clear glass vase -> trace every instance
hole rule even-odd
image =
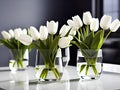
[[[28,49],[24,50],[13,49],[11,50],[10,51],[10,55],[9,59],[10,57],[9,66],[10,70],[13,72],[18,71],[16,70],[21,71],[27,69],[27,67],[29,63],[28,59],[29,61],[29,54]]]
[[[37,49],[36,58],[37,56],[36,61],[35,69],[36,73],[36,78],[41,81],[53,81],[60,80],[63,74],[64,68],[67,67],[69,60],[69,52],[65,50],[69,50],[68,49],[64,50],[66,49],[62,50],[65,52],[63,53],[61,49],[58,49],[56,56],[55,54],[55,59],[53,60],[52,61],[50,57],[54,56],[49,54],[51,53],[50,52],[52,51],[48,50],[41,51],[46,53],[45,54],[47,55],[44,55],[48,58],[45,59],[41,52],[39,52]],[[68,52],[67,53],[67,54],[64,53]]]
[[[99,79],[100,76],[102,72],[103,67],[102,58],[103,60],[102,54],[102,50],[101,49],[99,50],[91,50],[87,49],[89,50],[83,49],[85,50],[78,50],[77,53],[77,72],[80,78],[84,80],[86,80]]]

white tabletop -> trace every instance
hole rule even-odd
[[[120,73],[112,72],[113,71],[109,72],[108,73],[109,69],[107,72],[103,72],[100,78],[101,79],[89,81],[81,81],[78,76],[76,71],[76,67],[70,66],[68,66],[65,70],[61,81],[51,82],[42,82],[38,83],[36,82],[35,71],[34,67],[29,67],[27,70],[23,71],[18,71],[15,73],[10,72],[10,71],[5,68],[1,68],[0,71],[0,90],[120,90]],[[105,69],[107,67],[106,65]]]

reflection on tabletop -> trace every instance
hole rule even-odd
[[[80,80],[78,84],[77,90],[103,90],[103,86],[101,81],[100,80],[86,81],[82,81]]]

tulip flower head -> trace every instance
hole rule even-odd
[[[61,28],[59,33],[61,37],[63,37],[67,34],[70,29],[70,27],[66,25],[63,25]]]
[[[42,40],[46,40],[48,36],[48,31],[46,26],[41,26],[39,31],[40,33],[40,39]]]
[[[49,34],[56,34],[58,29],[58,22],[52,21],[48,22],[47,20],[47,27]]]
[[[11,35],[7,32],[6,31],[2,31],[1,33],[5,40],[6,39],[8,40],[11,39]]]
[[[105,15],[101,18],[100,23],[100,27],[105,30],[109,28],[112,20],[112,17],[107,15]]]
[[[72,17],[75,27],[73,28],[77,28],[77,29],[83,26],[83,24],[81,18],[77,15],[73,17]]]
[[[99,29],[99,20],[94,18],[93,18],[90,25],[90,30],[93,31],[91,30],[96,31]]]
[[[90,12],[88,11],[86,12],[84,12],[83,15],[83,21],[85,25],[90,25],[92,20],[92,17]]]
[[[110,29],[112,32],[116,32],[120,26],[120,21],[117,19],[113,21],[110,26]]]

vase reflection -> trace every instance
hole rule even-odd
[[[77,90],[104,90],[103,87],[102,82],[100,80],[86,81],[82,81],[80,80],[78,84]]]

